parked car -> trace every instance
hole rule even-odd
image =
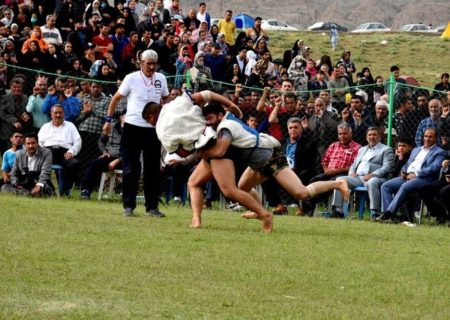
[[[384,24],[376,22],[373,22],[369,23],[365,23],[358,26],[355,30],[351,31],[353,33],[359,33],[378,32],[382,32],[391,31],[391,29],[386,27]]]
[[[432,32],[436,33],[440,33],[444,32],[445,28],[446,30],[447,25],[441,25],[439,26],[435,27],[437,28],[432,29]]]
[[[426,25],[422,24],[405,24],[407,25],[403,25],[400,29],[400,31],[407,32],[431,32],[431,30]]]
[[[282,22],[278,21],[274,19],[271,19],[267,20],[262,20],[261,27],[262,29],[266,30],[270,30],[289,31],[298,31],[298,29],[294,27],[288,25]]]
[[[347,28],[340,25],[336,23],[332,22],[317,22],[306,29],[309,31],[328,31],[332,29],[330,28],[334,25],[339,32],[347,32],[348,30]]]

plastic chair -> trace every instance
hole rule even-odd
[[[165,199],[167,204],[168,204],[172,196],[173,192],[173,178],[172,176],[167,178],[167,186],[165,194]],[[186,203],[188,196],[188,194],[187,183],[184,183],[183,186],[181,196],[181,204],[184,206]]]
[[[108,195],[109,199],[112,199],[114,192],[115,181],[117,176],[123,174],[123,170],[113,170],[115,171],[111,171],[103,172],[101,178],[98,194],[98,200],[102,200],[102,197],[106,180],[107,176],[109,175],[111,176],[109,184],[109,190]]]
[[[53,164],[52,166],[52,170],[56,173],[55,174],[58,184],[58,188],[59,194],[60,194],[63,187],[63,181],[62,172],[63,168],[62,166],[57,164]]]
[[[354,197],[356,192],[360,193],[359,197],[358,210],[358,216],[359,220],[362,220],[364,215],[366,202],[368,194],[367,192],[367,188],[364,186],[360,186],[353,188],[351,191],[350,200],[349,200],[348,204],[343,206],[344,216],[346,218],[348,218],[349,214],[350,209],[351,210],[350,206],[351,206],[353,202],[351,198]],[[356,208],[356,203],[355,206]]]

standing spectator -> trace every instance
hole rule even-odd
[[[206,90],[209,88],[210,83],[209,83],[212,78],[211,71],[209,67],[205,66],[204,59],[205,54],[201,51],[196,53],[194,60],[194,65],[190,70],[191,80],[191,84],[195,93],[196,92]]]
[[[254,27],[252,27],[248,28],[246,32],[246,36],[250,38],[254,41],[255,41],[261,37],[265,39],[265,41],[268,41],[269,40],[269,36],[268,36],[266,31],[265,31],[261,28],[262,18],[258,16],[254,20],[255,24]]]
[[[82,141],[78,131],[73,123],[64,120],[64,109],[60,104],[56,104],[51,107],[51,121],[43,125],[38,133],[40,146],[51,150],[52,154],[52,163],[60,165],[63,167],[62,173],[62,183],[60,191],[60,196],[69,196],[72,187],[78,176],[80,165],[79,161],[75,157],[79,152],[82,145]]]
[[[169,24],[170,22],[170,15],[169,10],[167,10],[164,6],[163,0],[157,0],[156,3],[156,11],[159,15],[159,20],[164,24]]]
[[[177,54],[177,47],[174,43],[174,33],[168,33],[165,40],[160,47],[156,48],[158,54],[159,60],[158,59],[159,65],[159,72],[163,73],[166,76],[175,75],[176,71],[175,64],[174,66],[175,59],[172,57]]]
[[[117,68],[118,70],[122,70],[122,61],[121,57],[125,47],[130,43],[129,39],[125,34],[125,26],[122,24],[117,24],[116,27],[115,34],[110,36],[113,46],[113,59],[116,64],[117,64]]]
[[[190,69],[192,65],[192,61],[189,57],[189,51],[187,47],[186,46],[182,46],[179,51],[179,53],[178,57],[176,61],[176,70],[175,87],[180,88],[184,80],[186,72]]]
[[[26,112],[26,106],[29,98],[23,93],[23,79],[16,77],[11,80],[10,87],[11,92],[1,97],[0,102],[0,152],[3,154],[9,147],[9,139],[12,129],[22,129],[24,133],[31,130],[33,124],[31,114]]]
[[[307,120],[307,125],[305,122],[305,131],[310,130],[313,137],[318,144],[318,151],[319,157],[322,157],[326,150],[329,145],[336,139],[334,134],[338,128],[339,120],[336,114],[332,112],[326,110],[326,103],[324,99],[320,98],[316,98],[314,102],[315,110],[315,114]]]
[[[111,127],[111,121],[115,110],[122,97],[127,97],[127,110],[121,145],[121,153],[123,160],[123,204],[125,216],[131,216],[136,206],[136,197],[141,168],[140,155],[143,154],[144,189],[146,212],[152,216],[159,217],[165,216],[158,209],[159,192],[157,183],[160,172],[160,152],[161,144],[157,137],[154,125],[156,124],[157,114],[151,116],[152,124],[147,123],[143,116],[144,107],[148,104],[151,108],[158,109],[158,104],[165,102],[169,94],[166,80],[163,74],[155,72],[158,61],[158,54],[152,50],[147,50],[142,53],[141,62],[141,70],[137,71],[126,76],[111,101],[103,129],[103,134],[109,134]],[[154,110],[156,114],[160,110]]]
[[[56,17],[53,15],[47,15],[46,20],[46,25],[41,26],[42,35],[47,44],[53,44],[57,46],[61,46],[63,42],[59,29],[56,28]]]
[[[211,18],[209,13],[207,12],[206,11],[206,3],[202,2],[200,2],[198,11],[196,16],[199,21],[202,22],[206,22],[208,29],[211,25]]]
[[[95,46],[94,48],[95,52],[95,59],[97,60],[101,60],[105,58],[105,54],[108,52],[113,52],[114,48],[113,42],[111,38],[109,37],[110,27],[107,23],[103,23],[100,27],[100,34],[97,36],[93,37],[92,42]]]
[[[205,66],[209,67],[211,71],[212,77],[213,80],[218,81],[224,81],[226,74],[224,71],[226,65],[226,61],[224,56],[219,54],[221,48],[219,44],[215,43],[216,44],[213,44],[211,49],[211,53],[207,53],[205,56]]]
[[[235,22],[231,20],[232,16],[232,10],[227,10],[225,14],[224,19],[221,19],[218,23],[218,28],[219,33],[221,33],[225,35],[225,40],[226,44],[230,47],[234,45],[235,41],[235,37],[234,35],[236,30],[236,26]]]
[[[51,109],[53,105],[57,104],[63,107],[64,111],[65,120],[73,122],[80,112],[80,103],[77,98],[73,95],[74,93],[72,89],[67,87],[67,78],[59,77],[55,80],[55,84],[49,87],[47,93],[48,93],[44,101],[42,108],[42,112],[45,114],[50,115]]]
[[[181,17],[182,19],[184,16],[184,14],[181,7],[180,2],[179,0],[172,0],[172,2],[168,9],[171,17],[173,17],[177,15]]]
[[[432,99],[429,103],[429,117],[424,119],[420,122],[415,135],[415,143],[417,148],[423,145],[423,137],[425,132],[428,128],[432,128],[436,129],[436,141],[439,146],[441,143],[440,135],[438,129],[442,111],[442,105],[439,99]]]
[[[77,125],[81,138],[83,142],[83,146],[78,157],[81,163],[81,172],[83,176],[91,159],[99,156],[98,143],[102,130],[102,127],[110,101],[110,98],[103,93],[103,85],[99,82],[93,82],[90,87],[90,94],[82,98],[81,103],[83,107],[79,115],[75,119],[74,123]]]
[[[66,43],[70,43],[72,46],[72,52],[76,55],[77,59],[82,57],[84,52],[84,48],[86,48],[87,44],[91,39],[88,39],[88,36],[86,32],[85,33],[85,28],[81,19],[78,19],[74,24],[74,30],[68,34]]]
[[[40,75],[37,79],[33,88],[33,94],[29,97],[28,102],[26,108],[27,112],[31,113],[33,120],[33,127],[36,132],[46,123],[49,121],[48,115],[43,113],[42,109],[44,102],[44,100],[47,94],[47,87],[48,78],[41,76]]]
[[[438,91],[449,92],[450,90],[449,78],[449,74],[447,73],[443,73],[441,76],[441,82],[435,85],[434,90]],[[445,94],[441,93],[443,94],[434,93],[433,95],[439,97],[444,97],[445,99]]]
[[[338,65],[342,63],[345,67],[345,71],[347,75],[348,74],[350,82],[353,83],[353,81],[352,74],[356,72],[356,68],[354,63],[351,59],[351,54],[350,50],[346,50],[342,53],[341,58],[338,63]]]
[[[335,25],[333,25],[331,26],[330,35],[330,39],[332,47],[332,51],[335,51],[338,41],[339,36],[338,31]]]
[[[191,32],[198,28],[200,25],[200,20],[197,19],[196,14],[196,10],[192,8],[190,10],[189,8],[188,14],[186,18],[184,18],[184,23],[188,31],[189,29]]]
[[[340,68],[335,68],[334,73],[335,74],[334,79],[330,80],[329,87],[331,90],[333,107],[340,112],[345,108],[346,104],[345,96],[349,91],[349,85],[347,80],[342,76]]]

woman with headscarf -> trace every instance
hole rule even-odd
[[[292,61],[290,67],[289,65],[288,71],[289,79],[294,83],[294,87],[296,91],[303,91],[307,90],[308,81],[308,77],[305,73],[305,70],[306,66],[305,61],[302,55],[297,55]]]
[[[48,47],[42,36],[42,32],[39,26],[36,26],[32,28],[31,37],[24,42],[22,48],[22,54],[25,54],[29,49],[30,43],[33,41],[37,41],[39,50],[43,52],[45,52],[46,51]]]
[[[303,54],[304,46],[304,42],[302,39],[298,39],[300,40],[295,41],[291,50],[286,50],[284,53],[282,66],[287,69],[290,65],[292,61],[296,56],[301,55]]]
[[[205,55],[203,51],[198,51],[195,56],[194,61],[194,66],[189,70],[191,78],[191,85],[195,92],[206,90],[210,87],[208,81],[212,79],[212,76],[210,68],[204,65],[204,55]]]
[[[268,67],[268,61],[263,59],[259,59],[256,63],[253,69],[253,71],[248,78],[246,84],[246,86],[251,87],[264,88],[266,81],[267,76],[266,71]]]
[[[39,47],[39,42],[36,40],[31,40],[28,45],[28,49],[23,56],[21,63],[22,66],[27,68],[34,69],[40,68],[42,69],[45,64],[46,60],[45,57],[45,53],[42,52]]]
[[[232,64],[229,69],[228,71],[227,78],[227,82],[229,82],[235,84],[245,84],[246,79],[244,74],[241,71],[238,64]]]
[[[186,71],[190,69],[192,64],[192,60],[189,57],[189,50],[187,46],[184,45],[180,48],[178,57],[176,61],[176,72],[175,83],[175,87],[180,88],[183,84],[186,72]]]

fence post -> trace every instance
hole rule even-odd
[[[394,87],[395,81],[394,74],[392,73],[390,74],[389,85],[389,95],[388,93],[389,98],[388,127],[388,131],[387,144],[388,146],[392,146],[392,130],[394,111],[394,99],[395,101],[394,92]]]
[[[191,88],[191,76],[189,68],[186,72],[186,89],[190,90]]]

